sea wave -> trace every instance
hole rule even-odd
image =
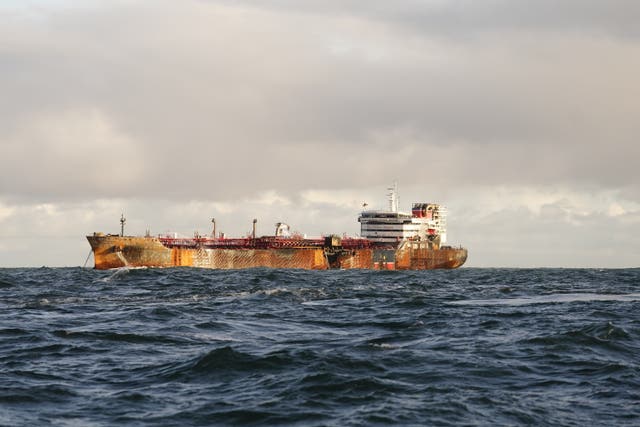
[[[0,269],[0,369],[3,381],[0,393],[0,425],[22,426],[95,425],[149,426],[250,424],[255,425],[479,425],[600,425],[639,426],[640,377],[637,356],[640,351],[640,313],[637,309],[640,270],[542,269],[463,269],[452,271],[401,272],[268,270],[264,269],[221,271],[188,268],[96,270],[70,269]]]

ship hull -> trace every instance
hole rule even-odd
[[[467,259],[467,249],[457,248],[430,249],[426,244],[417,242],[405,242],[397,248],[351,247],[299,244],[287,247],[253,247],[249,245],[242,247],[206,247],[202,245],[187,246],[171,245],[156,237],[139,237],[95,234],[87,237],[93,251],[96,269],[100,270],[124,267],[194,267],[218,269],[238,269],[262,267],[323,270],[330,269],[378,269],[419,270],[459,268]]]

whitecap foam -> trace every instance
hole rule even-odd
[[[210,333],[196,333],[191,335],[191,337],[199,341],[215,342],[216,341],[237,342],[241,342],[241,340],[231,337],[227,335]]]
[[[106,277],[98,279],[93,282],[100,282],[107,283],[115,279],[119,278],[128,274],[130,270],[146,269],[149,267],[144,266],[134,267],[128,266],[123,267],[119,267],[109,270],[110,272],[112,271],[113,273]]]
[[[370,343],[370,346],[383,349],[395,349],[399,348],[398,346],[388,343]]]
[[[305,301],[301,303],[302,305],[315,306],[324,306],[333,305],[335,302],[335,300],[330,299],[328,300],[315,300]]]
[[[516,306],[536,304],[563,303],[579,302],[602,301],[636,301],[640,300],[640,293],[626,294],[605,294],[583,293],[569,293],[567,294],[553,294],[537,296],[517,298],[483,299],[485,300],[465,300],[450,302],[451,305],[503,305]]]

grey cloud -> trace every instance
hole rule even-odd
[[[637,23],[640,12],[640,6],[635,0],[566,0],[562,1],[546,0],[487,0],[483,1],[469,0],[442,1],[438,0],[403,0],[397,1],[375,0],[364,2],[358,0],[338,1],[316,0],[301,2],[293,0],[245,0],[240,2],[224,2],[228,4],[246,4],[267,9],[274,8],[287,11],[296,10],[302,13],[321,14],[344,17],[364,17],[364,19],[374,19],[432,35],[458,39],[464,39],[486,33],[502,32],[506,30],[535,31],[551,31],[607,34],[611,36],[637,38],[640,34]]]
[[[303,14],[298,3],[222,3],[206,2],[120,3],[51,12],[43,22],[14,22],[2,31],[0,90],[7,95],[0,103],[0,142],[3,148],[0,194],[53,199],[97,197],[155,197],[232,199],[274,188],[292,194],[307,188],[336,188],[384,185],[393,179],[412,182],[428,174],[439,185],[457,186],[469,183],[546,185],[552,183],[591,184],[627,189],[636,179],[638,91],[635,81],[640,69],[637,43],[598,38],[597,29],[625,28],[623,18],[634,15],[635,3],[563,2],[555,14],[551,2],[523,2],[467,2],[403,3],[375,2],[306,4]],[[445,31],[490,29],[494,36],[453,42],[412,35],[398,29],[403,25]],[[575,37],[547,32],[548,28],[585,27],[590,37]],[[523,21],[534,31],[534,39],[514,31]]]

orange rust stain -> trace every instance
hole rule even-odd
[[[358,249],[352,250],[338,256],[339,268],[346,269],[368,269],[372,268],[373,262],[373,250],[366,248],[368,249]]]

